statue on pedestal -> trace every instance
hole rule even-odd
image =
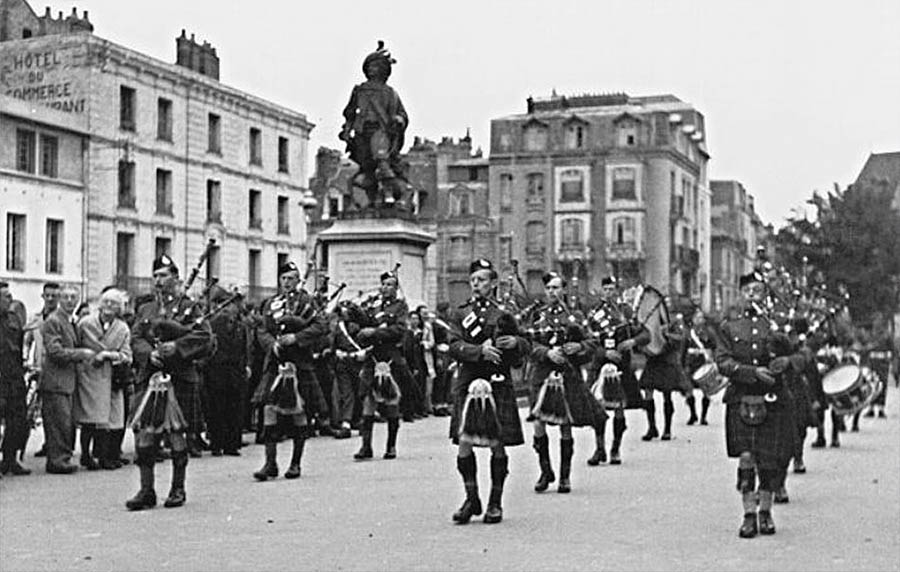
[[[392,70],[392,64],[396,63],[382,41],[378,41],[377,50],[366,57],[362,66],[366,81],[354,87],[348,103],[343,112],[345,120],[339,138],[346,142],[350,158],[359,165],[359,170],[353,178],[351,185],[364,190],[368,198],[368,208],[380,209],[406,207],[404,198],[410,188],[400,156],[408,121],[408,117],[399,95],[387,82]]]

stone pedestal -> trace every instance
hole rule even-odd
[[[410,309],[426,302],[425,255],[428,246],[435,241],[435,236],[419,227],[414,221],[395,218],[338,219],[328,228],[318,234],[319,263],[327,267],[330,282],[334,287],[344,281],[347,285],[343,298],[355,298],[361,291],[367,292],[380,286],[380,273],[392,269],[398,261],[401,265],[399,271],[400,287]]]

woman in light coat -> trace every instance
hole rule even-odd
[[[105,291],[101,296],[98,311],[81,318],[78,323],[78,335],[82,347],[90,348],[96,352],[95,358],[79,365],[75,396],[74,421],[81,427],[81,464],[90,470],[100,468],[112,470],[121,466],[109,446],[109,432],[124,428],[125,406],[123,389],[113,382],[116,368],[129,367],[132,361],[132,355],[129,328],[121,317],[128,297],[123,291],[113,288]],[[92,456],[90,447],[92,439],[94,445]]]

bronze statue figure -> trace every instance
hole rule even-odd
[[[399,95],[387,82],[392,70],[392,64],[396,63],[382,41],[378,41],[377,50],[366,57],[362,67],[367,81],[354,87],[348,103],[343,112],[345,120],[339,138],[346,142],[350,158],[359,165],[359,170],[353,178],[352,185],[364,190],[368,198],[369,208],[404,207],[403,198],[409,187],[400,155],[408,122],[408,117]]]

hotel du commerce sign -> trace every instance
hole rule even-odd
[[[88,74],[75,73],[77,69],[76,60],[83,60],[84,46],[52,47],[45,44],[43,47],[5,46],[0,52],[0,92],[10,97],[47,106],[64,112],[80,114],[85,112],[87,98],[86,79]]]

